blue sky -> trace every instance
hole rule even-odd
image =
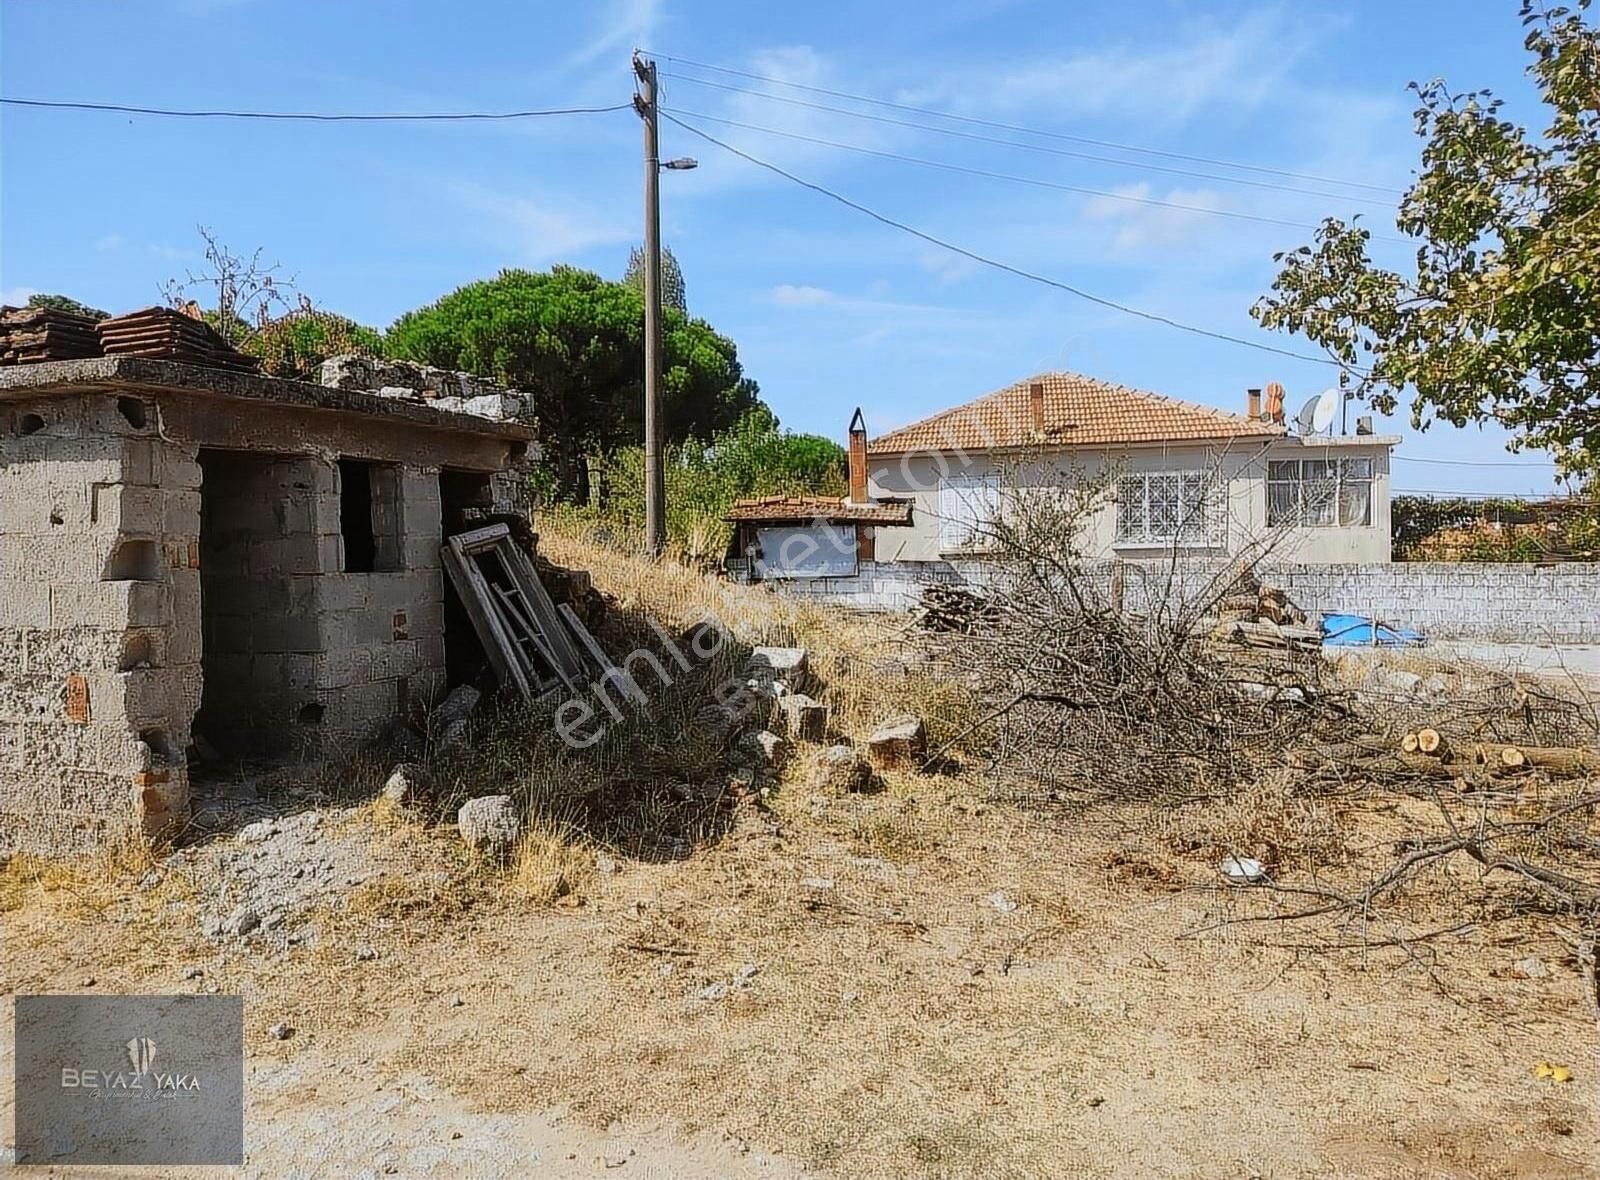
[[[1084,138],[1398,190],[1417,159],[1407,82],[1442,75],[1462,89],[1491,86],[1509,99],[1513,118],[1543,120],[1526,81],[1516,0],[1461,0],[1446,21],[1430,0],[1354,0],[1341,4],[1020,2],[763,4],[612,0],[591,4],[345,0],[9,0],[0,7],[0,94],[174,107],[352,111],[496,110],[625,102],[632,92],[629,51],[639,45],[659,54],[666,108],[768,128],[765,132],[703,122],[712,134],[891,216],[977,251],[1154,313],[1295,349],[1305,345],[1256,331],[1246,311],[1274,276],[1271,253],[1310,240],[1309,230],[1139,203],[1128,196],[1302,224],[1363,211],[1378,233],[1394,231],[1383,192],[955,124],[946,127],[1036,145],[1031,151],[773,101],[774,95],[926,124],[936,121],[710,71],[668,57]],[[640,127],[631,111],[503,124],[333,124],[210,122],[5,107],[0,113],[0,288],[9,303],[32,291],[61,291],[118,313],[158,301],[160,282],[198,263],[198,223],[238,250],[263,246],[317,303],[376,325],[502,267],[568,262],[618,276],[640,231]],[[1330,383],[1331,369],[1176,332],[980,266],[873,222],[665,124],[662,155],[698,157],[700,170],[663,177],[663,233],[685,270],[690,308],[736,340],[747,370],[786,425],[840,437],[857,403],[878,433],[1045,369],[1068,369],[1227,408],[1242,408],[1245,388],[1283,381],[1293,406]],[[1401,420],[1397,489],[1546,492],[1553,469],[1533,454],[1507,455],[1500,431],[1437,427],[1419,436]],[[798,135],[1110,194],[1095,196],[904,163],[805,142]],[[1406,246],[1378,243],[1380,261],[1403,265]],[[1305,193],[1234,183],[1229,177],[1313,191]]]

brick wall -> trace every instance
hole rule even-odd
[[[1262,569],[1262,579],[1286,590],[1293,601],[1309,612],[1372,614],[1387,622],[1415,628],[1438,638],[1600,643],[1600,564],[1572,563],[1549,566],[1522,564],[1378,563],[1321,565],[1281,564]],[[855,577],[772,582],[786,596],[876,610],[905,610],[915,605],[924,586],[938,582],[985,582],[987,571],[982,563],[913,562],[895,563],[861,562]],[[1126,602],[1131,609],[1157,590],[1169,571],[1162,563],[1127,563]],[[1180,565],[1176,576],[1195,585],[1223,574],[1226,568],[1214,562],[1193,562]],[[1096,573],[1108,589],[1111,566],[1105,563]]]

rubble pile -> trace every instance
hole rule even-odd
[[[495,420],[518,419],[528,411],[528,398],[489,379],[462,372],[405,361],[343,354],[327,359],[320,370],[319,383],[328,387],[414,402],[442,410],[470,414]]]

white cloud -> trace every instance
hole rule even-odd
[[[773,288],[769,294],[772,302],[782,307],[795,308],[813,307],[838,302],[838,297],[832,292],[815,286],[782,284]]]
[[[1225,28],[1211,22],[1189,25],[1177,38],[1160,45],[1146,38],[1120,46],[986,69],[980,77],[961,71],[932,88],[903,92],[902,101],[946,106],[951,109],[1037,115],[1042,111],[1088,114],[1120,113],[1180,123],[1210,105],[1254,107],[1271,97],[1289,76],[1297,61],[1317,42],[1315,23],[1266,9]]]
[[[922,270],[933,276],[942,285],[950,285],[964,281],[979,272],[981,264],[971,258],[946,250],[930,250],[919,256],[918,263]]]
[[[16,286],[0,289],[0,303],[9,306],[20,306],[25,305],[30,297],[42,293],[37,289],[25,286]]]
[[[1086,220],[1115,227],[1109,243],[1113,249],[1124,252],[1167,245],[1191,239],[1203,226],[1215,223],[1202,210],[1227,210],[1230,201],[1223,194],[1207,189],[1173,189],[1158,193],[1147,181],[1116,187],[1114,193],[1133,200],[1119,200],[1111,196],[1093,197],[1084,204],[1084,215]],[[1158,200],[1170,203],[1161,205],[1139,203]],[[1182,205],[1190,208],[1175,208],[1171,205]]]
[[[684,78],[666,78],[663,84],[663,107],[679,112],[707,133],[757,157],[810,175],[859,162],[859,157],[806,139],[821,139],[878,150],[893,143],[890,131],[881,126],[796,104],[792,100],[813,101],[782,82],[814,87],[849,89],[855,84],[839,75],[830,62],[810,46],[800,45],[759,50],[740,64],[743,70],[775,81],[739,78],[739,86],[758,93],[730,93],[699,87]],[[674,181],[674,191],[703,194],[748,184],[783,183],[768,173],[717,153],[713,164]],[[662,134],[672,137],[671,155],[693,137],[667,123]],[[712,150],[702,140],[692,139],[698,156]],[[710,116],[702,123],[693,115]]]
[[[631,241],[637,236],[635,230],[580,204],[565,202],[559,205],[547,199],[500,193],[479,185],[463,183],[453,186],[452,193],[463,206],[488,220],[486,228],[495,244],[508,245],[531,264],[566,260],[593,247]]]
[[[661,9],[661,0],[612,0],[604,8],[603,27],[589,42],[569,59],[570,65],[586,65],[608,54],[621,52],[631,48],[645,48],[650,44]]]
[[[120,234],[111,233],[102,236],[95,243],[95,249],[100,252],[114,252],[120,250],[125,244],[125,240]]]

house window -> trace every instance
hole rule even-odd
[[[1373,463],[1371,458],[1297,459],[1268,462],[1267,519],[1269,526],[1294,525],[1309,527],[1350,527],[1371,526]]]
[[[1120,477],[1117,484],[1116,538],[1119,543],[1128,545],[1185,543],[1200,544],[1222,540],[1224,523],[1220,493],[1222,484],[1204,471],[1131,473]]]
[[[962,473],[944,477],[939,482],[940,550],[946,552],[989,549],[993,538],[993,526],[998,517],[1000,508],[1000,484],[998,474],[975,475]]]

